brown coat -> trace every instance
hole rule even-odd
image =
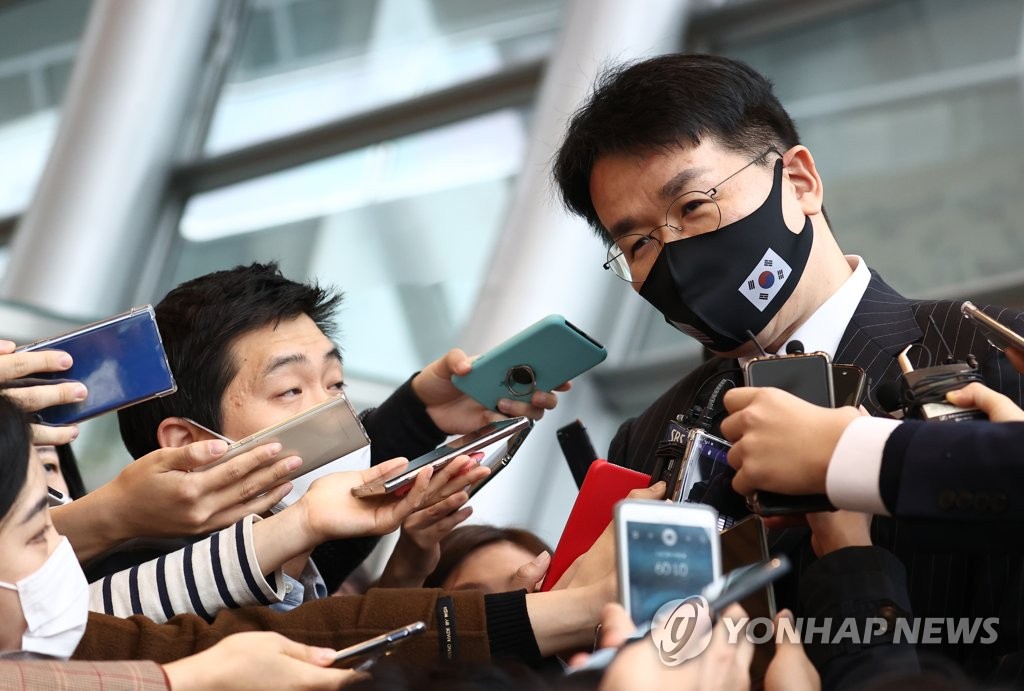
[[[312,645],[338,649],[417,621],[427,623],[427,631],[396,648],[392,658],[403,665],[430,665],[446,658],[484,662],[490,659],[483,594],[478,591],[445,592],[437,589],[373,589],[363,596],[337,596],[309,602],[289,612],[281,613],[266,607],[250,607],[222,610],[211,624],[196,615],[180,615],[161,625],[139,615],[124,619],[90,612],[87,630],[73,657],[80,660],[122,660],[145,659],[163,663],[182,658],[210,647],[228,635],[244,631],[274,631],[296,641]],[[447,596],[453,605],[448,611],[450,625],[438,625],[438,615]]]

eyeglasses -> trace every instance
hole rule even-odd
[[[665,223],[645,233],[633,233],[622,236],[609,248],[603,268],[612,271],[618,278],[630,282],[635,282],[631,266],[642,267],[650,266],[661,251],[664,243],[654,234],[665,227],[679,237],[690,237],[718,230],[721,224],[721,211],[716,198],[719,187],[749,167],[761,161],[772,152],[782,156],[775,148],[770,148],[706,191],[692,191],[681,194],[668,206]]]

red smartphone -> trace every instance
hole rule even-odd
[[[544,591],[550,590],[572,563],[592,546],[612,520],[615,504],[626,497],[634,489],[649,487],[651,479],[649,475],[614,464],[599,458],[592,463],[587,473],[552,558],[551,564],[540,589]]]

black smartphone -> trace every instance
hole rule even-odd
[[[362,671],[369,669],[379,658],[390,654],[395,647],[413,636],[426,632],[425,622],[419,621],[337,651],[335,657],[333,665],[339,667]]]
[[[760,590],[791,570],[789,559],[784,555],[780,555],[767,561],[747,565],[731,570],[705,588],[703,595],[707,599],[712,615],[717,618],[730,604],[740,601]]]
[[[745,386],[774,387],[786,391],[808,402],[825,407],[834,407],[833,378],[831,360],[828,354],[820,351],[811,353],[758,357],[753,358],[744,365]]]
[[[578,419],[560,428],[555,432],[560,448],[578,488],[580,488],[593,461],[598,459],[599,457],[582,422]]]
[[[531,421],[523,416],[490,423],[468,434],[446,443],[410,462],[408,466],[392,477],[382,478],[369,483],[352,488],[351,493],[357,497],[366,497],[377,496],[406,490],[414,481],[419,471],[430,464],[436,472],[460,455],[479,451],[490,445],[507,438],[530,427]]]
[[[17,382],[14,386],[53,384],[74,381],[82,382],[88,388],[88,397],[82,402],[55,406],[38,411],[35,415],[43,424],[64,425],[76,423],[150,398],[174,393],[176,386],[164,350],[152,306],[146,305],[59,336],[38,341],[18,348],[17,352],[48,350],[66,351],[73,359],[73,366],[66,371],[34,373],[31,378]]]
[[[859,407],[866,390],[867,381],[863,368],[852,364],[832,364],[833,393],[836,407],[848,406]]]

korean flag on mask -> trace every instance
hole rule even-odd
[[[751,302],[759,311],[763,311],[774,299],[791,274],[791,267],[775,252],[769,248],[758,263],[739,287],[739,292]]]

